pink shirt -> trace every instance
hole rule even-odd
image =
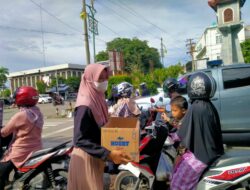
[[[30,157],[33,152],[42,149],[42,140],[41,138],[43,122],[43,117],[38,107],[32,107],[30,108],[24,108],[20,109],[20,112],[16,113],[10,120],[1,130],[1,137],[5,137],[13,133],[13,137],[12,142],[9,148],[1,162],[5,162],[11,160],[16,167],[18,168]]]

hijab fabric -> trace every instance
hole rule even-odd
[[[34,124],[35,127],[42,128],[44,123],[43,116],[40,110],[37,106],[32,106],[34,107],[22,107],[21,106],[20,111],[25,111],[27,115],[27,119],[28,119],[30,123]]]
[[[99,64],[91,64],[86,67],[83,75],[81,81],[78,93],[75,107],[78,107],[83,105],[89,107],[91,110],[96,122],[100,126],[104,125],[108,120],[108,108],[105,100],[105,96],[103,92],[98,91],[95,87],[94,81],[95,82],[97,82],[103,70],[107,68],[106,66]],[[108,70],[107,72],[107,80],[108,78]]]
[[[191,106],[188,110],[184,118],[180,129],[178,133],[181,140],[182,145],[183,145],[188,149],[201,161],[206,164],[210,164],[218,157],[224,153],[223,145],[222,140],[221,128],[219,116],[217,111],[213,104],[208,100],[194,100],[191,102]]]

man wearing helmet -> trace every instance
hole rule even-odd
[[[149,96],[150,94],[150,93],[145,82],[144,82],[140,84],[141,92],[141,96],[145,97],[143,96]]]
[[[42,149],[42,141],[41,137],[43,124],[43,116],[39,109],[36,105],[38,101],[38,94],[37,90],[32,87],[24,86],[17,89],[13,96],[15,103],[19,108],[19,112],[15,114],[5,126],[1,129],[0,133],[0,137],[6,137],[12,134],[13,135],[12,140],[7,151],[0,162],[0,190],[4,189],[5,183],[9,176],[9,174],[14,167],[18,168],[31,156],[32,152]]]
[[[126,82],[122,82],[115,87],[115,95],[118,99],[117,103],[113,106],[113,109],[109,112],[111,112],[111,116],[116,117],[131,117],[140,115],[141,112],[140,111],[137,105],[134,100],[130,98],[133,92],[133,87],[130,83]]]
[[[209,99],[213,97],[216,90],[216,82],[211,76],[203,72],[197,72],[190,77],[187,87],[187,92],[191,102],[191,105],[186,114],[179,130],[177,133],[180,139],[179,158],[180,158],[175,165],[174,172],[171,182],[171,189],[188,190],[195,189],[199,179],[205,168],[213,162],[213,161],[224,153],[219,115],[216,109]]]
[[[174,97],[181,95],[177,92],[178,90],[178,81],[174,78],[169,78],[165,80],[163,84],[163,89],[165,97],[168,97],[172,99],[172,98],[176,98]]]

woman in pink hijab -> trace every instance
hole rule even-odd
[[[109,71],[106,66],[99,64],[90,64],[85,69],[80,85],[75,107],[74,124],[74,136],[73,141],[74,145],[74,149],[72,153],[69,169],[68,184],[67,190],[103,190],[103,183],[104,163],[106,160],[110,160],[117,164],[130,162],[129,157],[120,150],[110,151],[100,145],[101,137],[101,127],[107,123],[108,119],[108,109],[106,103],[104,94],[107,88]]]

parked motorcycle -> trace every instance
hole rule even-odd
[[[223,190],[250,189],[250,150],[234,150],[226,153],[220,157],[211,165],[206,169],[201,177],[199,182],[197,185],[197,190]],[[152,162],[149,161],[155,159],[149,151],[149,154],[141,154],[140,159],[140,163],[136,163],[132,162],[125,165],[120,165],[119,168],[121,171],[118,175],[115,182],[115,190],[146,190],[157,189],[159,188],[154,188],[154,184],[158,181],[165,181],[164,183],[169,186],[170,182],[170,175],[172,174],[165,171],[165,175],[161,175],[162,171],[157,171],[161,167],[157,167],[156,171],[155,168],[156,161]],[[167,139],[161,151],[158,146],[162,143],[155,144],[155,149],[152,151],[157,153],[161,152],[161,158],[157,160],[158,166],[162,160],[166,163],[162,165],[172,166],[170,165],[173,164],[174,150],[170,148],[173,144]],[[143,140],[140,146],[140,152],[143,153],[142,149],[150,145],[151,140],[155,138],[152,132],[151,136],[146,136]],[[151,127],[151,130],[154,130],[154,127]],[[156,134],[160,134],[158,131]]]
[[[131,162],[126,165],[120,165],[119,168],[121,171],[117,176],[114,184],[116,190],[141,189],[149,189],[153,188],[154,183],[155,184],[160,182],[155,178],[159,161],[162,159],[162,156],[167,156],[162,151],[163,146],[167,138],[168,134],[168,129],[165,123],[160,121],[152,122],[152,125],[145,128],[148,134],[141,140],[139,149],[140,153],[140,163]],[[168,174],[168,178],[172,170],[169,170],[167,176]],[[169,162],[173,164],[173,161],[169,160]],[[170,157],[166,158],[170,160]],[[165,185],[166,187],[166,183],[164,180]]]
[[[72,152],[73,148],[69,141],[59,145],[55,147],[41,150],[34,152],[30,158],[19,168],[15,168],[10,175],[9,180],[6,184],[5,189],[11,190],[16,189],[20,190],[41,189],[57,189],[63,190],[67,188],[67,177],[68,165],[70,157],[70,153]],[[4,147],[3,149],[5,150],[8,148]]]

